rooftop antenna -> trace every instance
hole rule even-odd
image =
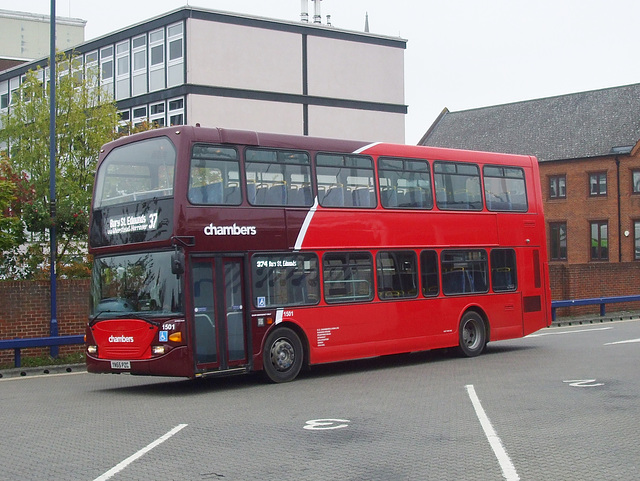
[[[322,24],[321,5],[321,1],[323,0],[312,0],[314,3],[314,23]]]
[[[308,6],[308,0],[301,0],[301,22],[308,23],[309,19]]]
[[[366,12],[365,18],[365,22],[364,31],[367,33],[369,33],[369,25],[368,12]]]

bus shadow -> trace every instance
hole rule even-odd
[[[231,391],[253,387],[266,383],[258,372],[245,375],[218,377],[212,377],[193,379],[185,379],[165,378],[165,381],[160,381],[159,378],[139,377],[140,381],[151,381],[144,384],[113,387],[100,389],[92,391],[96,393],[114,393],[126,395],[160,395],[164,397],[169,396],[183,396],[196,395],[213,392]]]
[[[460,355],[455,348],[433,350],[391,355],[312,366],[310,370],[301,372],[300,378],[310,379],[318,377],[328,377],[367,371],[385,370],[446,362],[467,361],[471,362],[475,360]],[[513,345],[495,345],[489,344],[484,352],[479,358],[512,352],[520,352],[535,348],[535,346]]]
[[[205,394],[215,392],[224,392],[262,387],[269,385],[261,373],[251,373],[246,375],[222,377],[211,377],[195,379],[181,379],[167,378],[163,381],[158,378],[140,377],[139,380],[154,380],[144,384],[105,388],[92,391],[96,393],[115,393],[124,395],[179,396],[185,396]],[[475,360],[462,357],[454,348],[382,356],[371,358],[317,365],[308,370],[304,370],[299,374],[298,379],[308,379],[334,377],[368,371],[380,371],[446,362],[467,361],[473,362]],[[508,344],[501,345],[489,344],[481,357],[536,349],[532,346]]]

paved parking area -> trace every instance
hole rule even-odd
[[[0,462],[3,479],[94,480],[328,480],[561,479],[566,480],[639,479],[640,471],[639,395],[640,321],[544,329],[529,338],[490,344],[486,354],[474,359],[462,359],[441,351],[320,366],[290,384],[268,385],[255,376],[195,381],[122,375],[94,375],[76,371],[0,378],[0,414],[3,428],[0,437]]]

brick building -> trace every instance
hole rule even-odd
[[[444,110],[419,142],[424,145],[536,155],[539,161],[546,218],[553,299],[572,299],[640,293],[640,95],[640,84],[624,86],[456,112]]]

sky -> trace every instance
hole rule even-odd
[[[640,38],[636,23],[640,15],[640,0],[323,0],[321,6],[324,24],[328,14],[334,27],[348,30],[363,31],[367,12],[371,33],[408,39],[405,55],[405,102],[408,106],[405,143],[416,144],[446,106],[450,112],[630,84],[640,83]],[[300,21],[301,0],[56,0],[56,15],[86,19],[85,40],[95,38],[187,5],[291,21]],[[51,0],[0,0],[0,9],[50,14]],[[309,12],[313,15],[313,3],[309,0]]]

